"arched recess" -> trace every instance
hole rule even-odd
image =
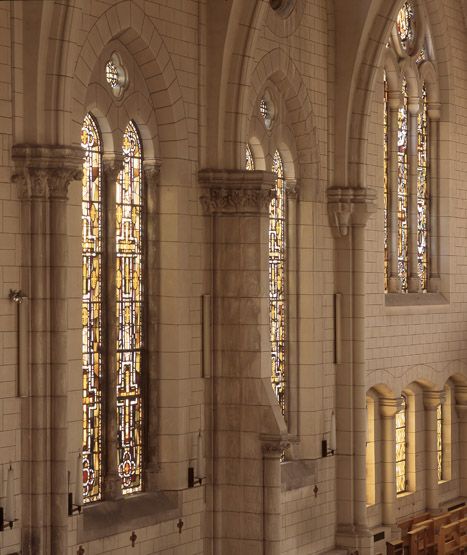
[[[155,112],[160,139],[161,154],[165,160],[175,157],[175,151],[178,158],[188,159],[188,135],[183,98],[172,61],[161,36],[151,21],[136,3],[129,0],[125,0],[111,6],[97,19],[85,37],[80,41],[76,35],[82,26],[80,21],[82,6],[75,0],[67,6],[61,5],[56,8],[61,16],[63,42],[50,38],[48,46],[49,53],[43,62],[45,68],[48,60],[55,56],[56,61],[52,70],[46,71],[47,81],[43,88],[42,98],[46,98],[46,92],[50,98],[48,110],[58,113],[55,126],[52,119],[50,135],[44,141],[78,145],[87,92],[95,66],[107,44],[116,38],[129,52],[140,69],[149,90],[149,96]],[[64,42],[71,45],[59,56],[58,52]],[[73,42],[82,46],[73,47]]]
[[[402,0],[392,0],[392,2],[380,2],[379,10],[375,15],[371,14],[365,24],[372,23],[367,33],[362,33],[362,37],[359,47],[360,54],[353,78],[353,89],[350,95],[348,122],[346,133],[348,145],[346,149],[346,174],[345,183],[355,187],[366,186],[365,167],[368,139],[368,128],[371,111],[371,101],[378,72],[378,68],[382,67],[382,58],[387,40],[394,25]],[[449,103],[449,93],[451,89],[449,68],[450,52],[449,34],[446,28],[443,32],[439,26],[445,25],[448,20],[445,13],[443,2],[428,2],[425,6],[426,14],[433,32],[433,39],[439,73],[443,78],[443,87],[440,92],[440,99],[444,106]]]
[[[236,161],[243,160],[244,155],[245,143],[248,138],[251,127],[251,117],[256,111],[256,104],[267,82],[271,82],[284,102],[288,117],[287,123],[291,128],[297,152],[297,158],[295,166],[295,175],[300,174],[301,184],[301,195],[305,200],[316,199],[320,192],[320,167],[319,148],[312,106],[305,86],[297,68],[291,59],[281,48],[277,48],[265,55],[255,67],[250,77],[250,86],[243,91],[239,111],[235,142],[237,151],[235,157]]]

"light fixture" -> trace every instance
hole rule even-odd
[[[200,429],[197,438],[197,447],[196,470],[196,477],[195,474],[195,468],[190,465],[188,469],[188,487],[191,488],[197,485],[202,485],[202,482],[205,477],[204,474],[203,464],[202,441],[202,433]]]
[[[0,531],[4,531],[5,524],[7,524],[11,530],[12,527],[13,529],[13,525],[16,520],[15,502],[14,495],[14,471],[10,462],[10,465],[7,474],[7,484],[5,506],[0,508]]]
[[[322,457],[326,457],[329,455],[334,455],[336,450],[336,423],[335,414],[333,410],[331,413],[331,422],[329,436],[329,445],[327,440],[323,437],[322,444]]]
[[[68,515],[72,517],[74,513],[81,513],[81,510],[83,502],[82,467],[82,459],[81,452],[79,452],[76,463],[76,471],[75,490],[74,494],[69,490],[68,497]],[[68,474],[68,483],[69,481],[69,473]],[[68,486],[68,490],[70,489]]]

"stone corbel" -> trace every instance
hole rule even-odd
[[[351,226],[361,227],[365,226],[371,214],[375,212],[376,208],[375,203],[376,194],[373,190],[366,188],[336,187],[332,187],[327,190],[328,198],[328,213],[331,225],[338,237],[346,237]]]
[[[199,171],[199,183],[203,188],[203,192],[200,198],[204,211],[208,214],[267,214],[270,203],[274,195],[275,174],[271,172],[242,170],[206,170]]]

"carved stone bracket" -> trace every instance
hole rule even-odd
[[[327,190],[328,198],[328,212],[330,223],[332,227],[339,237],[344,237],[348,235],[349,227],[364,227],[370,216],[376,209],[375,201],[376,195],[372,189],[364,188],[336,187],[332,187]]]
[[[205,212],[211,214],[267,214],[270,202],[274,195],[275,176],[272,172],[240,170],[200,170],[199,175],[199,181],[203,188],[203,192],[200,199]]]
[[[66,200],[70,181],[81,180],[82,176],[83,150],[79,147],[60,146],[14,145],[12,155],[16,169],[11,181],[19,187],[19,197],[25,199],[36,198]]]

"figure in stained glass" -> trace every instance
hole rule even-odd
[[[401,288],[403,292],[407,292],[408,260],[408,99],[407,82],[404,76],[402,83],[402,105],[399,109],[398,118],[398,269],[401,282]]]
[[[437,407],[437,463],[438,477],[438,481],[443,481],[443,407],[441,403]]]
[[[417,182],[417,254],[418,270],[421,291],[426,291],[427,283],[427,246],[428,224],[428,190],[427,185],[428,173],[428,150],[427,127],[428,122],[427,107],[427,94],[425,85],[422,85],[422,93],[420,111],[418,115],[417,136],[417,151],[418,155]]]
[[[407,487],[407,431],[406,427],[407,423],[407,404],[406,399],[403,395],[401,398],[401,406],[396,415],[396,490],[398,494],[406,491]]]

